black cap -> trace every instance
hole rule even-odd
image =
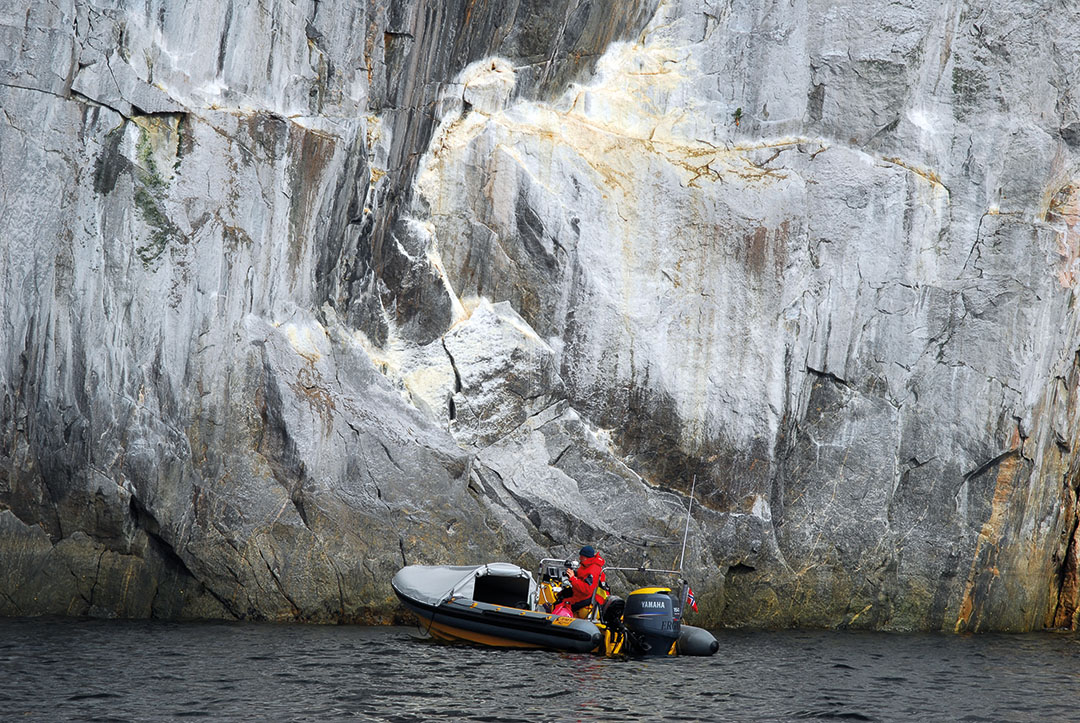
[[[587,545],[582,547],[579,554],[583,558],[591,558],[595,556],[596,552],[591,545]]]

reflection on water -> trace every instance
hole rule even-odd
[[[1080,637],[1070,634],[949,636],[822,632],[718,632],[722,650],[712,658],[609,660],[592,656],[447,646],[417,639],[415,629],[283,625],[0,619],[0,720],[172,720],[197,716],[217,720],[315,720],[426,721],[616,720],[731,721],[830,719],[889,721],[1063,721],[1080,719]]]

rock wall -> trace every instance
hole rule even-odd
[[[95,2],[1,11],[0,255],[0,613],[385,621],[396,608],[387,580],[402,563],[507,559],[527,565],[592,541],[611,562],[677,564],[690,484],[697,490],[686,561],[708,624],[969,630],[1077,627],[1080,335],[1075,304],[1077,261],[1080,11],[1057,3],[732,1],[281,2]]]

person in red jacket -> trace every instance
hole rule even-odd
[[[599,585],[607,580],[603,570],[605,561],[594,549],[591,545],[587,545],[580,549],[579,558],[579,566],[576,571],[572,568],[567,568],[567,574],[572,587],[572,592],[566,601],[574,613],[579,617],[583,617],[588,614],[588,608],[592,604]],[[597,601],[602,602],[598,596]]]

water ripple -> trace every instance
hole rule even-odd
[[[710,721],[793,720],[905,721],[914,720],[1014,721],[1069,720],[1079,707],[1080,644],[1076,635],[893,635],[844,632],[719,632],[721,652],[712,658],[610,660],[584,655],[447,646],[416,639],[412,629],[215,623],[211,624],[0,619],[1,718],[23,720],[149,721],[197,718],[232,721],[400,721],[459,720],[491,722],[530,720]]]

